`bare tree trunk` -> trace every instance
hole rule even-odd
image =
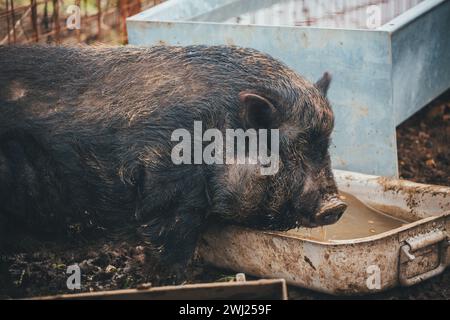
[[[16,22],[15,19],[14,4],[13,0],[10,0],[11,10],[12,19],[13,35],[13,42],[16,43],[16,30],[15,26]]]
[[[80,27],[81,29],[81,2],[80,0],[76,0],[75,3],[76,7],[77,5],[78,7],[80,11],[79,10],[80,18],[79,16],[80,20]],[[77,42],[80,43],[81,41],[81,30],[79,29],[76,29],[75,31],[77,39]]]
[[[38,28],[37,17],[37,1],[35,0],[30,0],[31,8],[31,20],[33,31],[33,37],[35,42],[38,42],[39,40]]]
[[[98,12],[97,15],[97,40],[100,40],[101,36],[101,31],[102,15],[101,0],[96,0]]]
[[[59,1],[57,0],[53,0],[53,20],[55,32],[55,41],[56,43],[60,43],[60,33],[59,14]]]
[[[7,25],[7,33],[8,45],[12,44],[11,43],[10,34],[10,26],[9,9],[9,0],[6,0],[6,9],[7,15],[6,13]]]

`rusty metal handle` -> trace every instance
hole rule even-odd
[[[399,281],[402,286],[410,286],[435,276],[443,272],[450,261],[447,261],[447,248],[450,244],[450,242],[444,232],[440,230],[435,230],[429,233],[405,240],[406,244],[400,247],[400,266],[402,262],[402,257],[406,262],[415,260],[413,252],[426,247],[439,243],[438,251],[440,252],[439,257],[439,265],[435,268],[424,273],[409,278],[401,272],[401,268],[399,268]]]

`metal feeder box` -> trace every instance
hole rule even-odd
[[[408,181],[386,178],[336,170],[335,175],[339,190],[355,196],[371,207],[408,222],[403,226],[375,235],[357,239],[318,241],[304,238],[287,233],[256,231],[233,226],[212,228],[205,234],[200,247],[200,254],[205,261],[217,266],[262,277],[284,278],[290,284],[332,294],[363,294],[379,292],[400,285],[407,286],[415,284],[441,273],[450,263],[450,188],[413,183]],[[375,270],[374,265],[378,272],[378,286],[371,285],[371,276]]]
[[[211,45],[235,45],[254,48],[280,59],[299,73],[312,81],[316,80],[327,70],[335,77],[328,94],[336,115],[336,128],[333,136],[332,157],[334,168],[385,176],[398,176],[395,127],[450,87],[450,0],[350,0],[346,1],[314,0],[170,0],[127,19],[129,44],[149,46],[161,44],[174,45],[206,44]]]

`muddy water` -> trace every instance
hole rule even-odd
[[[408,223],[390,216],[384,213],[369,207],[352,195],[345,193],[341,193],[341,197],[349,206],[339,221],[335,224],[327,226],[314,228],[300,228],[291,230],[286,233],[306,238],[323,241],[332,240],[345,240],[365,237],[370,236],[394,229]]]

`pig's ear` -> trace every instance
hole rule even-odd
[[[326,72],[325,72],[322,77],[322,78],[318,80],[315,84],[315,87],[320,90],[324,97],[325,96],[326,96],[332,78],[330,73]]]
[[[240,92],[239,97],[242,107],[241,116],[246,127],[256,129],[271,128],[276,118],[276,110],[272,103],[269,100],[258,94],[246,92]]]

